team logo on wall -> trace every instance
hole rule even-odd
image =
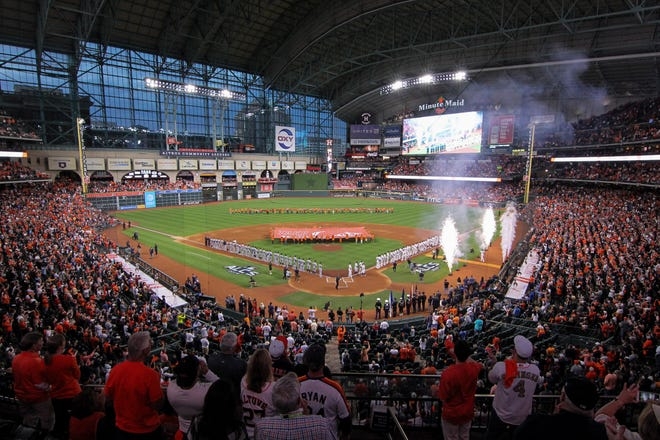
[[[372,114],[367,112],[365,112],[361,114],[361,122],[363,125],[367,125],[371,124],[372,116]]]
[[[229,272],[238,275],[256,276],[258,273],[254,267],[250,266],[225,266],[225,269],[229,271]]]
[[[435,113],[438,114],[444,114],[447,108],[447,103],[444,97],[440,96],[437,101],[438,106],[435,109]]]
[[[295,128],[292,127],[276,126],[276,151],[295,152]]]

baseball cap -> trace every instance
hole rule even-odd
[[[585,377],[569,377],[565,383],[564,390],[569,401],[579,408],[586,411],[591,410],[596,406],[599,398],[598,391],[596,385]]]
[[[515,350],[519,357],[526,359],[531,358],[533,351],[533,345],[528,339],[521,335],[517,335],[514,339],[514,346]]]
[[[274,338],[276,339],[271,340],[269,347],[269,352],[272,358],[276,359],[282,356],[286,352],[288,344],[287,338],[281,335]]]

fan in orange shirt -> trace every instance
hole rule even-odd
[[[45,360],[47,381],[51,386],[51,392],[52,402],[55,413],[55,424],[52,434],[58,438],[68,438],[70,412],[73,398],[82,391],[79,382],[81,373],[75,357],[70,354],[64,354],[66,343],[65,337],[60,333],[55,333],[47,339]]]

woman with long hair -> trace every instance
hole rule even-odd
[[[187,436],[187,440],[248,440],[247,433],[241,417],[241,406],[239,400],[239,394],[231,382],[224,379],[220,379],[213,383],[206,393],[201,415],[197,416],[192,420]]]
[[[246,375],[242,378],[240,393],[243,411],[243,419],[250,439],[254,437],[254,428],[257,420],[263,417],[269,417],[278,414],[272,402],[272,392],[274,382],[272,368],[272,360],[269,351],[264,348],[258,348],[251,356],[248,361]]]
[[[55,414],[55,425],[51,434],[56,438],[68,440],[69,422],[73,398],[80,394],[82,390],[79,382],[81,374],[76,358],[73,354],[65,353],[66,341],[65,337],[59,333],[54,333],[47,338],[46,347],[46,352],[44,360],[46,367],[46,377],[47,381],[51,386],[51,393],[52,403]]]

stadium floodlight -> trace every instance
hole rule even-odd
[[[25,158],[29,157],[27,152],[13,151],[0,151],[0,158]]]
[[[147,88],[172,93],[185,95],[202,96],[228,100],[243,101],[246,99],[246,94],[241,92],[237,92],[226,89],[220,89],[197,85],[192,84],[180,83],[161,79],[145,78],[145,84]]]
[[[421,84],[425,84],[432,83],[433,81],[433,76],[429,74],[427,74],[418,78],[418,83]]]
[[[549,160],[552,162],[561,162],[565,163],[580,162],[627,162],[633,161],[637,162],[654,161],[660,160],[660,155],[627,155],[625,156],[603,156],[581,157],[554,157]]]
[[[443,73],[427,74],[417,77],[409,78],[402,80],[398,80],[393,83],[387,85],[380,88],[380,95],[386,95],[401,89],[424,85],[434,85],[442,82],[455,81],[465,81],[469,79],[466,71],[458,71],[456,72],[447,72]]]

